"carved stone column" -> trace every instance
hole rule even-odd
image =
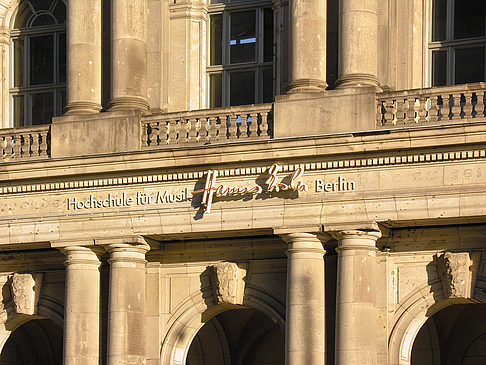
[[[335,363],[341,365],[377,365],[377,348],[376,346],[377,326],[375,300],[376,295],[375,288],[375,264],[376,242],[381,236],[381,232],[375,231],[348,230],[334,234],[338,241],[338,264],[336,306]]]
[[[100,263],[99,256],[104,250],[92,247],[73,246],[60,249],[66,255],[65,304],[64,329],[64,346],[63,365],[98,365],[100,353],[100,273],[99,269]]]
[[[117,1],[111,0],[111,51],[112,56],[111,79],[111,93],[110,110],[147,110],[149,107],[146,100],[147,66],[147,17],[146,0]]]
[[[82,1],[71,1],[67,2],[67,85],[67,99],[66,114],[75,114],[96,113],[101,110],[101,19],[101,0],[84,0]]]
[[[320,0],[290,0],[290,75],[289,92],[310,91],[322,91],[327,87],[326,78],[326,44],[327,2]]]
[[[146,307],[145,288],[146,264],[145,255],[149,248],[146,244],[115,243],[104,246],[110,254],[110,264],[108,322],[108,365],[131,364],[145,364],[146,358]]]
[[[282,238],[288,243],[287,288],[286,313],[286,331],[285,335],[286,365],[323,365],[325,360],[325,305],[324,258],[325,251],[321,242],[315,234],[307,233],[282,234]]]
[[[378,51],[377,45],[378,29],[377,0],[365,0],[361,1],[351,0],[340,0],[340,7],[339,48],[339,77],[337,81],[338,87],[373,86],[378,86],[379,82],[377,76],[378,61],[377,60]]]

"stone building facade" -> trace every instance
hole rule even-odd
[[[198,365],[207,364],[472,365],[486,363],[486,33],[486,5],[480,0],[33,0],[0,0],[0,279],[2,283],[0,313],[0,364],[97,364]]]

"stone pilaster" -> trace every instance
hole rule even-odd
[[[289,92],[297,92],[320,91],[324,90],[327,86],[326,79],[326,44],[327,2],[320,0],[290,0],[290,73]]]
[[[77,114],[96,113],[101,110],[101,19],[101,0],[85,0],[81,1],[71,1],[67,2],[67,58],[67,105],[65,109],[65,114]]]
[[[9,88],[9,76],[10,54],[10,30],[6,27],[0,26],[0,97],[0,128],[7,128],[11,127],[9,114],[10,108],[9,99],[10,101]]]
[[[364,0],[360,1],[352,0],[340,0],[340,6],[339,47],[339,77],[337,81],[338,87],[375,86],[379,86],[379,82],[377,76],[378,63],[377,59],[378,29],[378,17],[377,13],[378,5],[377,0]]]
[[[63,365],[98,365],[100,353],[100,268],[100,263],[99,257],[103,249],[78,246],[64,247],[60,250],[66,255],[65,303],[64,326],[64,346]]]
[[[338,241],[338,263],[336,305],[335,362],[339,365],[377,365],[377,346],[376,342],[377,332],[375,277],[376,264],[375,260],[376,248],[376,242],[381,236],[381,232],[375,231],[348,230],[334,234]]]
[[[110,254],[109,302],[108,307],[108,365],[131,364],[146,364],[146,297],[145,288],[146,264],[145,255],[149,248],[147,244],[139,244],[117,243],[104,246]]]
[[[325,305],[324,258],[325,251],[321,242],[314,233],[290,233],[281,236],[288,243],[287,286],[286,315],[286,337],[286,365],[323,365],[325,361]]]
[[[110,110],[148,110],[149,107],[146,99],[147,83],[147,17],[146,0],[131,0],[129,1],[111,1],[111,54],[112,58],[111,77],[111,93]]]

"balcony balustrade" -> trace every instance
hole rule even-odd
[[[19,161],[33,159],[50,157],[50,125],[40,125],[38,126],[26,127],[15,129],[0,129],[0,151],[4,162],[13,161]]]
[[[169,113],[147,116],[142,118],[142,148],[150,148],[168,146],[195,145],[262,139],[269,139],[272,135],[272,104],[252,105],[185,112]]]
[[[449,123],[460,123],[477,121],[486,119],[486,83],[465,84],[443,87],[387,92],[377,94],[377,113],[376,124],[378,129],[382,129],[429,125]]]

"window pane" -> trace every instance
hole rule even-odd
[[[30,0],[31,3],[35,9],[36,10],[47,10],[50,8],[51,4],[54,1],[50,0]]]
[[[251,104],[255,103],[255,71],[246,71],[244,72],[236,72],[230,73],[230,105],[240,105]]]
[[[432,41],[441,41],[446,40],[446,35],[447,13],[447,0],[433,0],[433,20],[432,37]]]
[[[234,12],[230,14],[230,22],[231,26],[230,39],[230,63],[234,63],[251,62],[255,61],[256,39],[256,10],[250,10],[248,11]]]
[[[222,105],[222,75],[223,74],[220,73],[216,74],[211,74],[210,77],[210,108],[214,108],[221,107]]]
[[[264,11],[264,62],[271,62],[273,59],[273,13],[272,9],[266,8]]]
[[[53,83],[54,65],[54,50],[53,46],[54,42],[54,35],[47,35],[45,36],[40,36],[30,37],[30,84],[35,85]]]
[[[485,47],[475,47],[471,48],[463,48],[455,50],[455,84],[467,83],[485,81],[485,75],[484,71],[485,63]]]
[[[66,105],[66,89],[62,89],[58,91],[56,103],[56,111],[55,116],[58,116],[63,114],[64,109]]]
[[[54,25],[55,23],[55,19],[51,16],[47,14],[43,14],[35,18],[31,26],[33,27],[37,26]]]
[[[58,48],[59,59],[58,76],[58,82],[66,82],[66,35],[65,33],[61,33],[60,35],[59,33]]]
[[[446,85],[447,81],[447,51],[445,50],[432,51],[432,86],[442,86]]]
[[[13,115],[14,127],[19,127],[23,126],[25,122],[24,117],[24,96],[22,95],[15,95],[17,96],[13,96]]]
[[[267,68],[262,71],[263,89],[262,88],[263,99],[263,103],[265,103],[272,102],[274,93],[273,92],[273,69],[271,68]]]
[[[54,114],[54,107],[53,92],[49,92],[45,93],[37,93],[31,95],[31,113],[32,125],[43,124],[47,124],[51,122],[51,119]]]
[[[64,24],[66,21],[66,8],[63,2],[59,0],[56,6],[53,10],[52,12],[56,19],[58,24]]]
[[[477,37],[481,37],[485,35],[485,26],[486,4],[485,0],[470,0],[464,1],[456,0],[454,8],[454,39],[459,39]]]
[[[16,87],[24,86],[24,56],[25,58],[24,51],[24,39],[13,39],[14,66],[13,74],[14,74],[13,86]]]
[[[218,14],[210,16],[210,65],[222,65],[222,14]]]

